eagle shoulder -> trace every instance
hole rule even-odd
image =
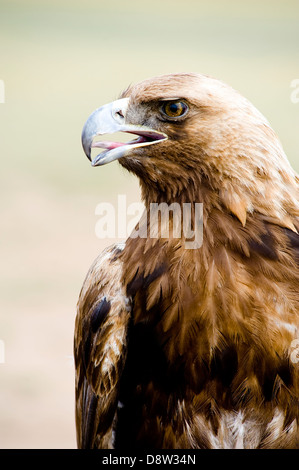
[[[105,249],[94,262],[87,275],[81,290],[78,302],[75,329],[74,351],[76,375],[76,414],[77,442],[79,448],[113,448],[113,431],[118,399],[119,380],[125,363],[127,344],[127,331],[131,309],[130,300],[126,295],[121,279],[122,271],[122,263],[119,256],[125,245],[119,244]]]

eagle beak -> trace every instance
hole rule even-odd
[[[105,105],[95,110],[88,118],[83,128],[82,135],[82,144],[85,154],[91,162],[93,166],[100,166],[125,156],[133,149],[150,145],[160,142],[167,139],[167,135],[163,133],[144,126],[134,125],[126,123],[126,113],[128,106],[129,98],[124,98]],[[94,137],[100,135],[117,133],[115,132],[126,132],[140,136],[136,139],[127,143],[100,141],[93,142]],[[105,149],[92,160],[91,157],[91,149],[95,147]]]

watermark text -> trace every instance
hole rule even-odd
[[[181,203],[175,202],[168,204],[164,202],[158,203],[151,203],[147,211],[141,202],[135,202],[127,205],[126,195],[119,195],[116,206],[111,203],[103,202],[97,205],[94,213],[100,217],[96,223],[95,230],[96,236],[101,239],[106,238],[144,238],[183,239],[185,249],[196,249],[201,247],[203,239],[203,203]]]
[[[291,342],[291,346],[292,350],[290,357],[292,363],[295,364],[299,363],[299,337]]]
[[[290,85],[292,89],[293,87],[294,89],[291,93],[291,94],[290,98],[292,103],[296,104],[299,103],[299,78],[297,78],[292,80]]]
[[[0,79],[0,103],[5,103],[5,88],[4,81]]]
[[[3,364],[5,361],[5,344],[3,340],[0,340],[0,364]]]

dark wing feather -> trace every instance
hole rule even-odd
[[[119,383],[126,357],[127,341],[127,329],[130,316],[130,302],[126,295],[121,283],[122,266],[119,257],[122,246],[118,245],[106,249],[96,260],[90,269],[82,288],[78,302],[78,309],[76,318],[74,351],[76,374],[76,413],[77,443],[79,448],[113,448],[113,431],[118,399]]]
[[[290,230],[286,228],[285,227],[284,232],[288,239],[288,243],[292,250],[293,250],[294,258],[299,265],[299,234]]]

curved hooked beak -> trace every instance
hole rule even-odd
[[[126,155],[133,149],[155,144],[167,139],[167,135],[153,129],[143,126],[126,124],[126,114],[129,98],[124,98],[105,105],[95,110],[88,118],[83,128],[82,135],[82,145],[85,153],[91,162],[93,166],[100,166],[120,158]],[[139,138],[126,143],[101,141],[93,142],[94,137],[100,135],[117,133],[115,132],[125,132],[135,134]],[[91,161],[91,149],[96,147],[107,150],[100,153]]]

